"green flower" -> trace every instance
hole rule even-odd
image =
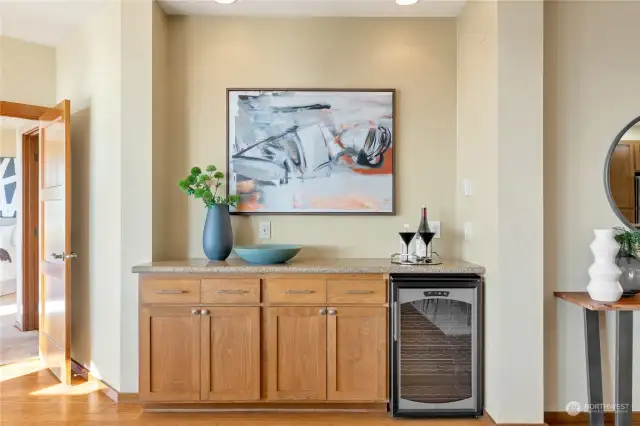
[[[238,195],[230,195],[228,198],[228,204],[233,206],[238,205],[236,204],[240,202],[240,196]]]
[[[200,168],[196,166],[197,167],[193,167],[190,172],[192,177],[193,176],[196,177],[202,173],[202,172]]]
[[[208,165],[206,168],[206,171],[209,172],[215,172],[217,170],[216,166],[212,165]]]
[[[224,178],[224,174],[221,172],[217,172],[212,176],[216,179],[220,179]]]
[[[196,188],[194,194],[196,198],[203,198],[204,190],[205,189],[200,188]]]
[[[185,180],[189,186],[194,185],[197,183],[196,177],[193,175],[189,175]]]
[[[189,186],[189,184],[185,181],[187,180],[180,180],[178,184],[178,187],[183,190],[186,190]]]
[[[209,202],[213,200],[213,195],[211,191],[209,190],[205,190],[202,197],[205,202]]]
[[[208,175],[204,174],[202,174],[198,176],[198,181],[202,183],[208,181],[209,179]]]

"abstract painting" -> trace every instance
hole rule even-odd
[[[228,89],[228,189],[230,195],[240,195],[240,202],[232,213],[339,214],[394,214],[394,148],[395,90],[266,90]]]
[[[0,157],[0,180],[2,187],[0,198],[0,217],[7,218],[15,218],[17,213],[16,208],[16,199],[15,195],[17,184],[17,180],[15,166],[15,158],[9,157]]]

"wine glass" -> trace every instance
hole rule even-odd
[[[409,246],[411,242],[415,236],[415,231],[411,231],[409,224],[404,224],[403,229],[399,234],[404,244],[401,256],[401,260],[405,261],[405,262],[409,260]]]

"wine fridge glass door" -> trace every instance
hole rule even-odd
[[[409,288],[401,288],[398,292],[396,319],[398,323],[398,359],[396,364],[399,390],[398,408],[402,410],[473,410],[477,408],[476,388],[477,360],[477,314],[475,302],[477,289],[473,288]]]

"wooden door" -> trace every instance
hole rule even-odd
[[[203,307],[201,321],[201,399],[212,401],[255,401],[260,400],[260,386],[261,382],[260,307]]]
[[[41,361],[44,367],[48,368],[65,384],[71,384],[70,337],[70,262],[73,257],[70,234],[71,229],[70,142],[70,101],[63,101],[56,108],[46,112],[40,118],[40,137],[39,148],[40,158],[39,197],[39,349]]]
[[[635,174],[635,169],[633,147],[630,145],[621,143],[616,146],[611,158],[609,173],[612,196],[618,208],[631,223],[635,223],[634,212],[635,192],[634,188]]]
[[[386,375],[387,367],[387,311],[385,307],[338,307],[329,309],[328,324],[328,382],[327,399],[331,401],[386,401],[387,385]]]
[[[142,306],[140,313],[139,369],[140,369],[139,394],[141,401],[156,401],[160,402],[183,401],[192,401],[200,399],[200,344],[201,318],[199,308],[187,306],[156,306]]]
[[[320,307],[270,307],[268,311],[268,344],[267,351],[268,373],[268,400],[326,400],[326,308]]]

